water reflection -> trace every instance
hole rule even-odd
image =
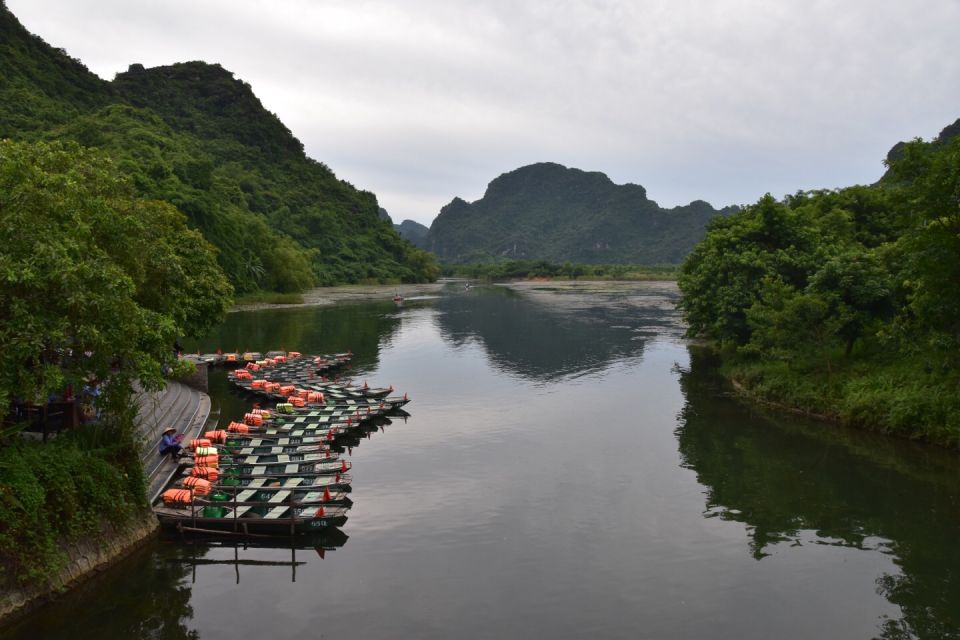
[[[641,299],[636,286],[628,294],[624,289],[612,286],[587,293],[576,287],[555,288],[543,285],[526,287],[521,291],[497,286],[475,287],[465,295],[449,296],[436,302],[437,320],[442,337],[456,348],[475,340],[482,345],[495,369],[538,382],[548,382],[568,376],[588,373],[606,368],[613,362],[642,355],[647,336],[664,335],[665,328],[680,327],[671,304],[650,304],[650,297],[657,295],[669,302],[677,295],[674,287],[652,288]]]
[[[96,576],[47,607],[42,614],[30,617],[4,630],[12,637],[79,640],[113,638],[139,638],[151,640],[195,640],[200,636],[191,623],[194,614],[188,567],[180,563],[154,553],[153,544],[118,563],[116,570],[137,578],[121,582]],[[190,552],[180,547],[171,550],[173,560]]]
[[[901,609],[901,617],[881,620],[881,635],[886,638],[960,638],[960,554],[955,553],[960,523],[956,461],[949,453],[849,430],[801,421],[758,415],[747,420],[742,406],[723,398],[723,389],[708,354],[693,348],[690,369],[681,372],[681,384],[687,400],[676,433],[684,465],[696,472],[697,479],[706,489],[705,517],[717,517],[744,523],[748,527],[749,553],[760,562],[773,553],[789,553],[790,547],[809,545],[837,545],[872,553],[892,554],[901,574],[884,573],[876,580],[876,592]]]
[[[222,325],[201,340],[185,341],[185,349],[190,352],[212,352],[217,350],[241,352],[246,351],[295,350],[307,353],[331,353],[353,351],[352,368],[366,369],[377,364],[382,343],[400,329],[402,317],[391,300],[379,303],[300,307],[230,313]]]
[[[346,543],[348,536],[338,529],[332,529],[322,534],[291,536],[244,536],[204,537],[200,538],[170,533],[164,534],[163,541],[170,544],[180,545],[186,552],[173,554],[170,558],[171,564],[179,564],[190,570],[190,582],[196,584],[199,572],[206,567],[228,567],[234,570],[235,584],[241,584],[241,570],[246,567],[265,568],[274,568],[288,572],[290,582],[296,582],[298,568],[306,565],[313,560],[325,558],[328,552],[338,549]],[[258,572],[253,579],[263,579]],[[250,554],[250,550],[258,550],[260,553]]]

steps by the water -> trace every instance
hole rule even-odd
[[[139,391],[136,396],[138,411],[137,421],[139,437],[141,444],[141,460],[148,483],[148,497],[152,503],[176,469],[176,464],[166,456],[159,456],[158,446],[164,430],[170,426],[187,439],[197,437],[207,423],[211,409],[211,402],[208,395],[178,382],[169,381],[164,389],[156,392]]]

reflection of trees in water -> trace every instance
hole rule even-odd
[[[599,306],[573,309],[539,303],[508,289],[499,287],[485,287],[464,295],[444,298],[437,303],[439,328],[443,338],[456,347],[475,339],[481,342],[495,368],[532,380],[545,381],[576,373],[600,369],[619,359],[641,355],[645,344],[631,328],[637,323],[629,314],[619,318],[607,307]]]
[[[198,572],[211,565],[234,565],[238,583],[244,568],[270,568],[270,581],[296,580],[298,567],[321,560],[327,553],[344,546],[349,537],[337,528],[319,534],[238,539],[182,539],[178,534],[164,533],[160,540],[121,562],[105,575],[94,579],[10,629],[9,640],[72,640],[126,638],[154,640],[197,640],[199,632],[189,629],[194,613],[191,603],[196,597],[192,589]],[[264,579],[262,572],[256,574],[257,579]]]
[[[735,520],[749,526],[751,554],[759,560],[766,556],[769,545],[785,541],[833,544],[893,554],[903,574],[884,575],[877,579],[877,592],[902,609],[902,619],[882,622],[883,638],[960,638],[960,555],[956,549],[960,536],[960,507],[957,488],[958,464],[952,456],[873,435],[804,421],[751,416],[739,404],[722,398],[722,388],[707,354],[692,349],[690,370],[681,372],[681,383],[686,399],[676,434],[684,465],[696,472],[698,480],[707,490],[706,516]]]
[[[344,304],[321,307],[316,306],[231,313],[220,327],[200,341],[188,342],[186,349],[211,352],[219,348],[225,351],[267,351],[277,349],[295,350],[310,354],[353,351],[353,367],[367,367],[377,364],[381,340],[388,340],[401,327],[401,319],[391,300],[382,303],[362,304]]]
[[[192,592],[189,582],[189,567],[171,561],[151,545],[126,559],[104,576],[94,578],[9,630],[9,639],[75,640],[113,638],[131,638],[155,640],[182,640],[199,638],[198,632],[188,628],[194,612],[190,604]]]

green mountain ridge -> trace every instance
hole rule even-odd
[[[542,260],[555,263],[569,261],[593,264],[678,264],[704,235],[707,222],[714,217],[736,211],[735,206],[717,210],[700,199],[685,206],[665,210],[648,198],[644,187],[634,184],[617,185],[601,172],[589,172],[552,163],[536,163],[504,174],[490,182],[483,197],[472,204],[456,197],[443,208],[430,227],[425,244],[442,262],[457,263],[481,262],[502,259]]]
[[[149,69],[135,63],[111,82],[100,79],[75,60],[26,31],[4,5],[0,3],[0,136],[20,140],[70,140],[105,151],[129,177],[141,196],[171,202],[187,215],[189,223],[220,249],[219,262],[238,291],[262,289],[294,291],[318,284],[366,281],[424,281],[436,277],[437,269],[432,257],[401,239],[379,215],[376,196],[338,179],[327,166],[305,156],[302,145],[280,120],[264,108],[249,86],[218,65],[194,61]]]

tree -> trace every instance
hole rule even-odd
[[[197,334],[219,322],[231,300],[232,290],[216,262],[215,250],[198,233],[187,228],[184,216],[168,203],[137,199],[106,156],[71,144],[0,142],[0,235],[5,243],[0,254],[0,307],[4,315],[0,330],[0,406],[6,407],[15,396],[39,404],[71,383],[78,388],[87,375],[105,381],[103,401],[117,416],[129,407],[134,379],[151,388],[162,386],[162,369],[173,360],[172,345],[178,336]]]
[[[696,247],[681,267],[679,285],[683,294],[680,305],[685,313],[692,334],[741,345],[749,341],[751,331],[745,312],[758,299],[765,276],[775,276],[791,287],[804,288],[816,261],[817,234],[815,229],[803,218],[768,194],[753,205],[732,216],[715,218],[709,223],[706,237]]]
[[[960,137],[955,137],[945,143],[924,143],[918,140],[903,146],[897,159],[890,163],[889,177],[899,188],[896,193],[904,208],[908,231],[900,238],[899,247],[905,257],[904,266],[912,323],[920,331],[928,333],[931,345],[954,354],[960,346]]]

